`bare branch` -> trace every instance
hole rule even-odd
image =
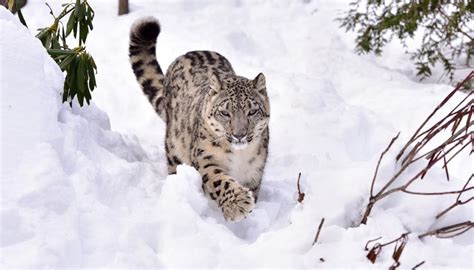
[[[466,232],[474,227],[474,222],[470,221],[467,221],[463,222],[452,225],[447,226],[427,232],[417,236],[421,239],[427,236],[432,236],[434,235],[440,238],[449,238],[454,237]]]
[[[412,270],[415,270],[419,267],[425,263],[425,261],[423,261],[419,263],[412,268]]]
[[[419,134],[423,128],[434,115],[454,94],[460,90],[462,86],[466,84],[471,80],[474,78],[474,72],[471,72],[461,83],[457,85],[457,87],[448,94],[445,98],[434,110],[425,120],[415,132],[404,147],[403,147],[399,153],[396,158],[398,162],[399,158],[400,159],[407,147],[417,139]]]
[[[368,250],[368,245],[373,242],[381,239],[383,237],[380,237],[370,240],[369,239],[365,246],[364,250],[368,251],[369,249]]]
[[[366,257],[374,264],[377,258],[377,257],[380,253],[384,247],[392,244],[395,243],[394,251],[392,255],[393,260],[394,259],[395,263],[392,265],[393,269],[397,268],[400,264],[399,259],[408,240],[408,234],[410,233],[404,233],[399,237],[391,241],[382,244],[378,242],[373,245]],[[378,238],[373,240],[369,240],[365,246],[365,250],[368,250],[368,244],[382,238],[380,237]]]
[[[465,84],[474,79],[474,70],[454,90],[449,93],[425,120],[402,148],[396,157],[396,160],[401,162],[400,166],[394,173],[381,187],[377,192],[375,189],[375,184],[383,158],[390,149],[394,142],[398,137],[400,133],[391,140],[389,144],[379,157],[370,186],[369,201],[362,216],[361,224],[366,224],[374,204],[396,192],[401,192],[414,195],[435,196],[450,195],[457,194],[458,198],[455,203],[448,207],[438,215],[439,217],[445,214],[458,205],[466,204],[474,200],[473,198],[462,201],[459,198],[462,193],[472,190],[474,187],[466,184],[462,190],[439,191],[435,192],[415,191],[410,190],[410,185],[416,181],[424,178],[427,174],[435,165],[439,165],[444,171],[449,182],[450,178],[448,166],[454,158],[465,152],[467,145],[472,145],[472,150],[470,154],[474,153],[474,131],[470,130],[474,125],[474,121],[470,119],[474,112],[474,91],[467,94],[461,93],[463,96],[460,102],[456,103],[449,113],[443,116],[433,124],[429,126],[428,124],[435,116],[438,111],[445,106],[452,106],[448,102]],[[397,186],[393,185],[407,172],[409,172],[409,177]],[[417,163],[416,169],[412,169],[414,164],[423,160],[426,160],[424,166],[420,167]],[[444,138],[446,134],[449,134],[448,138]]]
[[[462,201],[461,198],[462,193],[468,190],[467,187],[472,179],[474,179],[474,174],[471,175],[471,176],[466,182],[462,189],[463,192],[461,192],[458,195],[455,202],[450,206],[441,212],[436,216],[436,219],[438,219],[444,215],[457,206],[466,204],[473,200],[474,200],[474,197],[469,198],[468,200]]]
[[[373,191],[375,182],[378,172],[381,161],[386,153],[387,153],[393,144],[398,138],[400,134],[400,132],[398,132],[396,136],[392,138],[391,142],[389,144],[386,149],[382,152],[378,161],[377,164],[372,181],[370,191],[370,197],[373,197]]]
[[[315,238],[312,245],[314,246],[314,244],[316,244],[318,240],[321,230],[325,220],[325,218],[322,218],[319,225]]]
[[[420,192],[410,191],[405,189],[401,189],[402,192],[414,195],[426,195],[430,196],[435,195],[445,195],[460,194],[466,191],[473,190],[474,188],[474,187],[471,187],[455,191],[437,192]]]
[[[300,181],[301,173],[299,173],[297,181],[298,198],[297,201],[300,203],[302,203],[304,199],[305,195],[305,193],[301,192],[300,185]]]
[[[441,217],[454,208],[458,206],[463,205],[468,203],[474,199],[474,197],[472,197],[467,200],[464,201],[458,200],[450,206],[441,212],[436,216],[437,219]]]

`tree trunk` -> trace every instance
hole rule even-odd
[[[118,15],[128,14],[129,12],[129,4],[128,0],[119,0],[119,4]]]

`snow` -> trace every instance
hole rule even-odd
[[[429,82],[420,83],[408,75],[404,57],[397,46],[389,46],[387,59],[353,54],[353,34],[342,32],[334,20],[348,5],[345,1],[209,1],[195,2],[169,2],[131,1],[131,14],[116,17],[116,2],[90,2],[96,13],[94,28],[87,41],[87,47],[98,64],[97,87],[91,106],[80,108],[75,102],[72,109],[59,101],[64,77],[37,40],[6,10],[0,7],[1,87],[1,166],[0,261],[1,269],[26,268],[178,268],[185,267],[222,268],[239,267],[320,268],[341,267],[381,269],[392,265],[392,247],[385,247],[374,266],[367,260],[364,246],[368,240],[382,236],[381,242],[387,242],[410,230],[409,240],[401,257],[402,269],[408,269],[425,260],[424,268],[474,268],[472,231],[452,239],[425,238],[422,242],[415,236],[439,226],[472,219],[472,206],[460,207],[447,218],[436,223],[434,215],[454,201],[455,196],[439,198],[396,195],[387,199],[374,208],[367,225],[357,226],[367,200],[369,185],[378,156],[393,136],[401,129],[401,137],[393,147],[398,149],[439,101],[451,90],[451,86]],[[179,166],[175,175],[167,175],[164,148],[164,124],[156,115],[141,92],[128,63],[128,31],[134,20],[147,15],[158,17],[163,27],[157,45],[158,60],[164,69],[178,56],[190,50],[207,49],[219,51],[229,59],[237,73],[252,78],[260,72],[265,74],[272,107],[270,152],[260,196],[256,208],[248,218],[238,223],[227,223],[215,207],[202,194],[199,174],[187,165]],[[443,170],[437,169],[430,173],[431,179],[413,188],[435,190],[460,188],[471,171],[472,157],[467,157],[450,171],[452,178],[450,183],[445,182]],[[44,1],[28,1],[24,14],[31,31],[52,21]],[[380,180],[394,172],[394,151],[388,154],[380,172]],[[303,204],[297,203],[296,177],[302,171],[301,186],[306,195]],[[317,244],[311,245],[322,216],[326,221]],[[50,1],[54,10],[59,11],[61,2]]]

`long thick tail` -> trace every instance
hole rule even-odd
[[[166,118],[164,88],[165,78],[156,58],[156,40],[160,32],[160,25],[157,19],[150,17],[145,17],[136,21],[131,28],[130,34],[129,57],[132,67],[132,68],[137,80],[141,86],[143,91],[156,111],[162,119],[166,122]]]

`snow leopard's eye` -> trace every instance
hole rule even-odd
[[[257,114],[258,110],[259,109],[253,109],[255,110],[250,110],[248,114],[248,116],[252,116]]]
[[[222,110],[223,111],[219,111],[220,114],[225,117],[230,117],[230,113],[226,111]]]

